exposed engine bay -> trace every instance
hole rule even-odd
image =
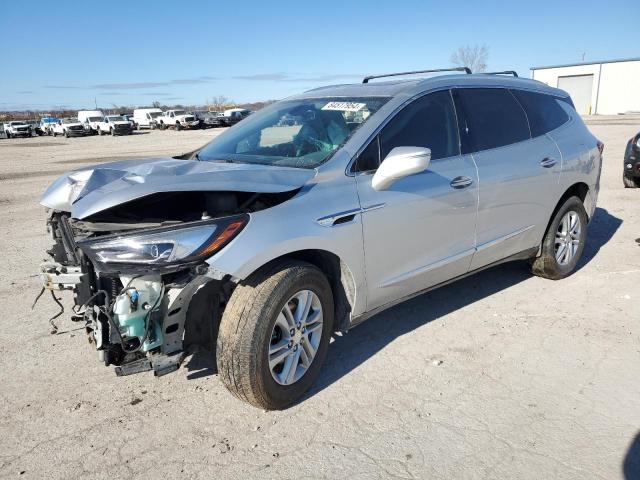
[[[214,349],[218,322],[222,311],[235,286],[233,279],[204,261],[232,240],[248,223],[250,213],[272,207],[294,196],[295,190],[280,193],[238,192],[208,192],[190,191],[157,193],[123,203],[80,220],[72,218],[69,212],[52,210],[47,225],[54,242],[47,252],[52,259],[40,265],[44,291],[72,291],[74,295],[73,321],[83,323],[88,336],[105,365],[114,365],[117,375],[126,375],[151,370],[158,376],[177,370],[186,354],[195,348]]]

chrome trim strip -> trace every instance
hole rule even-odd
[[[474,254],[476,250],[472,248],[457,254],[408,272],[402,274],[385,281],[379,285],[379,288],[384,288],[398,284],[418,275],[425,273],[450,263]]]
[[[381,204],[376,204],[366,207],[353,209],[337,213],[320,218],[316,220],[318,224],[325,227],[329,227],[333,226],[336,221],[342,218],[354,215],[359,214],[378,209],[384,207],[387,203],[379,203]]]
[[[316,222],[320,225],[324,227],[331,227],[338,220],[342,218],[361,213],[362,209],[359,208],[337,213],[317,219]]]
[[[361,210],[362,213],[368,212],[374,210],[382,208],[386,206],[386,203],[381,203],[379,204],[375,204],[370,206],[364,207]]]
[[[508,240],[525,232],[535,227],[535,225],[531,225],[526,227],[525,227],[513,232],[506,235],[482,244],[475,247],[477,252],[481,251],[494,246],[504,241]]]

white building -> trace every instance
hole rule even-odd
[[[611,115],[635,112],[640,114],[640,58],[625,59],[549,66],[531,68],[531,78],[567,91],[571,96],[578,112],[584,115],[594,114]]]

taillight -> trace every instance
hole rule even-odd
[[[604,143],[598,140],[597,143],[597,147],[601,155],[603,154],[604,148]]]

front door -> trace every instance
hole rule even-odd
[[[360,155],[355,163],[357,190],[361,202],[367,287],[367,309],[372,310],[468,272],[475,245],[475,228],[478,193],[477,171],[472,156],[460,154],[455,112],[450,92],[446,90],[425,95],[406,106],[387,124]],[[383,192],[372,189],[371,181],[377,167],[392,149],[400,146],[425,147],[432,150],[431,161],[427,171],[400,179]]]

